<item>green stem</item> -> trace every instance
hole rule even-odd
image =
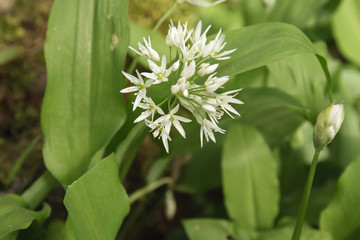
[[[300,209],[295,227],[292,238],[292,240],[299,240],[301,235],[302,228],[305,216],[309,198],[315,173],[316,167],[320,153],[320,151],[316,149],[314,155],[313,159],[308,175],[304,191],[301,202]]]
[[[130,74],[132,74],[134,71],[136,67],[138,62],[138,57],[140,56],[136,55],[133,59],[129,67],[127,72]]]
[[[158,30],[158,29],[161,25],[170,15],[177,7],[178,6],[178,2],[176,0],[175,2],[171,8],[161,17],[155,26],[152,30],[150,34],[150,35],[156,31]]]
[[[35,209],[43,200],[48,194],[58,183],[58,181],[47,171],[34,182],[21,196],[27,203],[29,208],[31,209]]]
[[[140,189],[131,194],[129,197],[130,204],[131,204],[140,198],[148,193],[153,191],[158,188],[166,184],[167,184],[171,183],[172,179],[169,177],[165,177],[155,181]]]

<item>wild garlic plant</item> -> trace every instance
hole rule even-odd
[[[150,38],[143,38],[144,44],[138,42],[138,50],[130,47],[137,54],[147,59],[150,72],[140,72],[136,69],[136,77],[123,71],[124,76],[134,85],[121,90],[121,94],[133,92],[136,96],[133,106],[133,110],[140,108],[144,110],[134,122],[144,121],[151,130],[154,138],[161,138],[166,151],[169,152],[168,141],[171,141],[170,132],[173,125],[185,139],[186,134],[181,124],[192,121],[184,116],[177,115],[181,106],[193,115],[196,120],[200,125],[200,142],[203,147],[203,138],[216,142],[214,132],[225,134],[225,130],[218,126],[220,120],[225,113],[233,118],[233,115],[240,115],[231,104],[242,104],[244,103],[235,97],[241,89],[236,89],[220,93],[216,92],[229,80],[229,76],[218,76],[216,70],[219,65],[218,61],[229,59],[235,49],[224,51],[225,43],[225,36],[220,29],[214,39],[209,41],[206,36],[211,26],[202,31],[202,24],[200,20],[195,29],[188,28],[187,23],[183,24],[179,22],[176,27],[171,20],[166,38],[166,44],[171,48],[176,48],[177,55],[172,59],[167,59],[165,55],[160,58],[156,50],[152,48]],[[162,84],[168,87],[170,95],[156,104],[146,90],[157,84]]]

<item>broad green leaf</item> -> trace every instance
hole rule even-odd
[[[345,56],[349,60],[360,67],[360,50],[359,46],[360,38],[360,1],[356,0],[343,0],[336,11],[333,16],[332,23],[332,28],[335,40],[340,50]]]
[[[106,145],[125,120],[125,113],[122,96],[118,91],[123,87],[121,71],[123,67],[129,38],[127,13],[128,1],[94,0],[66,0],[62,1],[55,1],[50,16],[45,47],[45,57],[47,66],[48,80],[42,110],[42,128],[44,135],[44,148],[43,152],[46,166],[62,184],[70,184],[87,170],[89,162],[95,153]]]
[[[221,240],[232,239],[231,236],[234,237],[234,224],[226,220],[214,219],[190,219],[183,221],[183,225],[188,236],[190,240]]]
[[[273,147],[279,145],[290,138],[292,134],[304,120],[303,116],[304,114],[304,109],[300,103],[295,99],[287,94],[277,89],[265,88],[245,89],[239,93],[238,98],[245,102],[243,105],[235,106],[241,115],[240,119],[249,123],[257,127],[263,135],[268,144]]]
[[[129,201],[125,191],[121,184],[118,175],[118,166],[114,155],[110,155],[72,184],[68,188],[65,196],[64,203],[68,211],[68,218],[66,224],[66,230],[69,239],[114,239],[123,220],[129,212]]]
[[[321,66],[317,61],[316,57],[310,54],[302,54],[300,55],[292,56],[280,61],[268,65],[269,73],[269,81],[268,86],[276,88],[283,91],[297,99],[307,110],[307,118],[314,123],[318,114],[327,104],[327,98],[325,95],[325,91],[327,83],[321,70]]]
[[[231,59],[227,60],[220,65],[218,69],[218,75],[232,75],[250,70],[277,61],[286,57],[304,53],[311,53],[316,55],[322,67],[328,81],[331,81],[329,71],[328,71],[326,59],[320,55],[306,35],[297,28],[295,26],[283,23],[274,22],[270,23],[259,24],[230,31],[226,33],[225,41],[227,42],[226,49],[238,49],[233,53],[231,55]]]
[[[339,179],[337,185],[335,193],[331,202],[327,208],[322,213],[320,217],[320,229],[331,233],[334,239],[339,240],[352,240],[357,239],[360,235],[360,210],[359,206],[360,192],[359,184],[360,184],[359,176],[360,168],[360,158],[358,158],[348,166]]]
[[[225,204],[229,215],[240,228],[252,230],[257,229],[265,229],[271,227],[278,213],[279,197],[279,183],[277,177],[276,162],[269,148],[259,132],[253,126],[236,123],[229,128],[225,139],[222,157],[222,173]]]
[[[22,198],[16,195],[7,195],[0,197],[0,217],[1,221],[0,228],[0,238],[4,237],[10,239],[9,236],[4,236],[12,233],[13,232],[21,229],[25,229],[30,226],[32,222],[36,220],[42,223],[45,220],[49,217],[51,210],[48,204],[44,204],[43,208],[39,211],[33,211],[26,208],[26,204]]]

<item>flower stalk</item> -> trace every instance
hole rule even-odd
[[[301,235],[302,228],[306,212],[309,198],[316,169],[317,163],[319,158],[320,152],[319,150],[315,150],[312,163],[308,174],[304,191],[301,202],[300,209],[294,231],[293,233],[292,240],[299,240]]]

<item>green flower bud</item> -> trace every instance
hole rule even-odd
[[[332,141],[339,130],[344,119],[344,108],[343,104],[336,104],[332,103],[327,107],[318,115],[313,134],[313,140],[315,149],[321,151],[328,144]]]

